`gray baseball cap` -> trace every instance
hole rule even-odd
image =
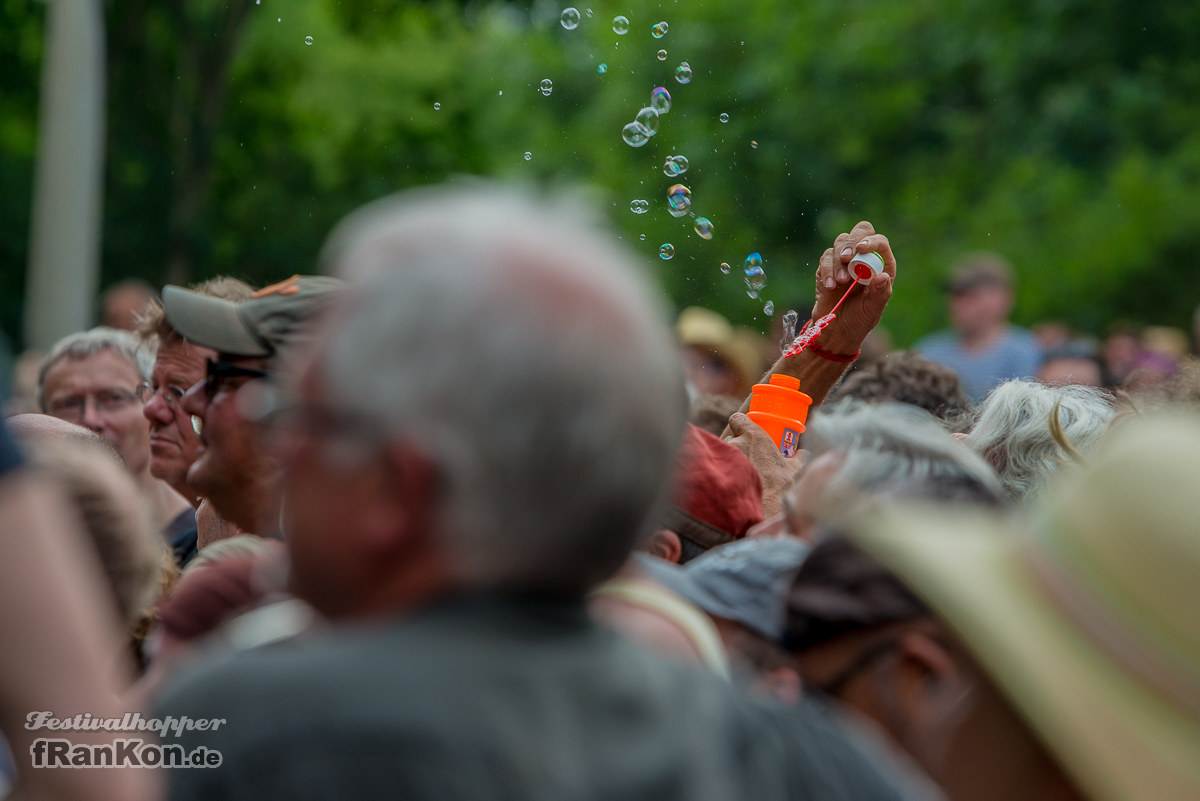
[[[682,566],[644,554],[635,554],[639,564],[657,581],[711,615],[736,622],[774,641],[780,640],[784,630],[789,589],[810,549],[808,544],[793,536],[746,538],[715,547]]]
[[[256,291],[248,300],[238,303],[208,296],[173,285],[165,286],[162,294],[163,306],[168,322],[185,339],[229,355],[249,357],[270,357],[285,344],[293,344],[303,335],[306,324],[315,313],[335,299],[345,285],[341,280],[322,276],[296,276]]]

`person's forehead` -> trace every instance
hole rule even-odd
[[[207,359],[216,359],[217,353],[212,349],[183,341],[177,341],[162,345],[157,352],[153,373],[160,383],[171,383],[176,379],[185,379],[193,383],[204,377]]]
[[[92,391],[102,389],[131,389],[141,382],[141,376],[137,367],[131,359],[122,354],[107,349],[81,357],[64,357],[47,370],[44,388],[47,394],[56,391]]]

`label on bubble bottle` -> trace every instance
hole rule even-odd
[[[780,450],[783,456],[790,458],[794,456],[799,450],[799,446],[800,434],[794,430],[789,428],[784,428],[780,443]]]

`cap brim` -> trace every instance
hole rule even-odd
[[[221,299],[199,294],[176,286],[169,285],[163,288],[162,298],[164,310],[169,324],[186,340],[231,355],[253,357],[270,356],[271,350],[255,337],[238,313],[238,304]]]
[[[901,578],[955,631],[1030,726],[1092,801],[1194,801],[1200,797],[1200,723],[1115,664],[1056,610],[1034,576],[1023,553],[1020,534],[994,518],[925,508],[894,509],[853,533],[851,538]]]

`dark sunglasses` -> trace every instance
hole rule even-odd
[[[211,401],[219,390],[223,382],[231,378],[237,378],[241,377],[255,379],[260,379],[268,377],[269,373],[263,370],[244,367],[224,362],[208,359],[206,363],[206,374],[204,390],[207,398]]]

